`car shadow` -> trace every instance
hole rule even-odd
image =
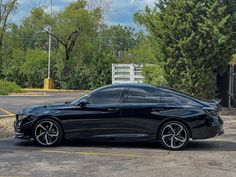
[[[82,148],[118,148],[123,149],[121,148],[140,149],[164,149],[160,143],[161,142],[154,141],[156,142],[128,142],[100,140],[83,140],[73,139],[69,139],[62,142],[60,146],[56,147],[57,148],[75,147]],[[185,151],[236,151],[236,143],[231,141],[215,140],[199,140],[197,141],[190,141],[188,145],[184,150]],[[18,141],[14,144],[18,147],[23,147],[24,149],[31,148],[41,149],[44,148],[49,148],[47,147],[40,147],[33,141]],[[54,147],[49,147],[52,148],[56,148]]]

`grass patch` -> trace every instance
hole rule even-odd
[[[0,80],[0,95],[6,95],[10,93],[16,93],[21,91],[21,88],[14,82],[4,81],[6,80]]]

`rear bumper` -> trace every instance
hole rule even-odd
[[[207,122],[203,125],[200,127],[196,127],[192,129],[192,139],[205,139],[212,138],[216,136],[220,136],[220,135],[224,134],[223,123],[223,121],[221,117],[217,116],[215,118],[214,116],[211,122]]]

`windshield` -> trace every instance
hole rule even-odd
[[[71,105],[75,105],[79,103],[89,95],[87,94],[69,103]]]

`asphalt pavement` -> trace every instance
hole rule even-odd
[[[77,99],[87,93],[84,91],[80,91],[82,92],[68,92],[70,93],[62,92],[50,92],[45,96],[0,96],[0,108],[6,110],[11,113],[15,113],[22,109],[22,108],[34,105],[38,105],[55,103],[71,101]],[[4,114],[3,113],[0,109],[0,114]]]

